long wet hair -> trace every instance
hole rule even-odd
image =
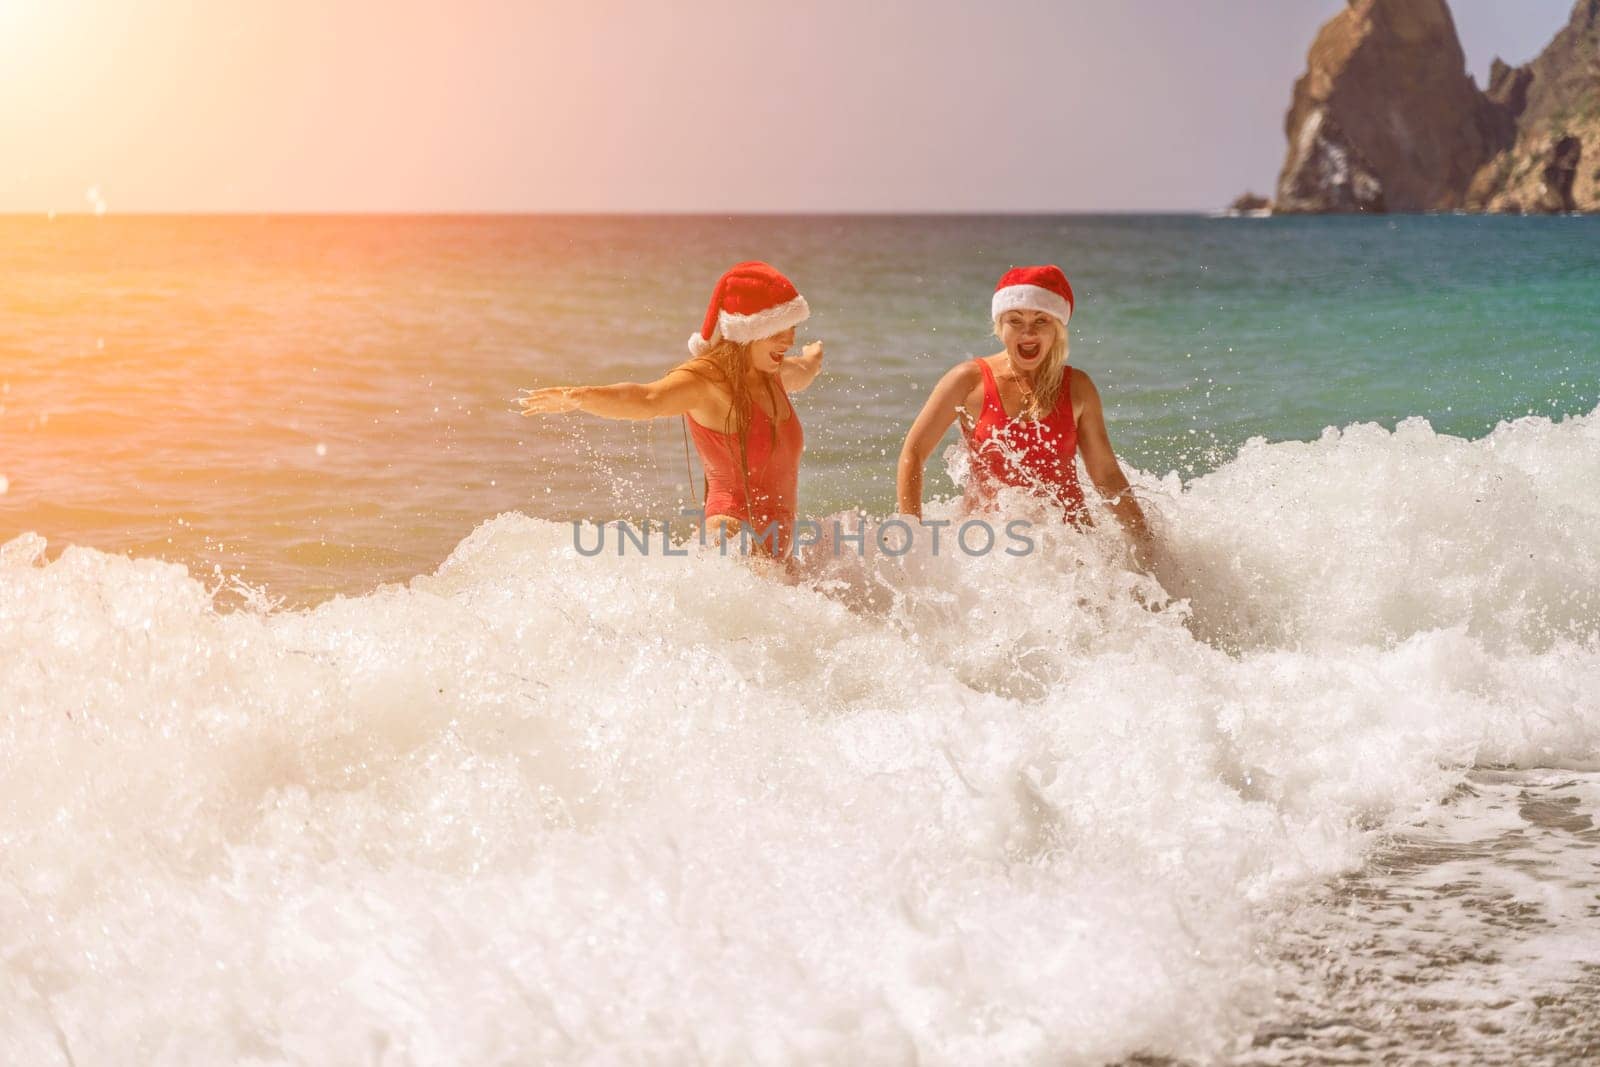
[[[1036,374],[1036,386],[1032,389],[1035,405],[1019,413],[1019,418],[1042,419],[1054,410],[1067,380],[1068,361],[1070,357],[1070,345],[1066,324],[1051,314],[1050,319],[1054,326],[1055,338]],[[993,333],[998,340],[1001,336],[1001,317],[993,319]]]
[[[729,414],[722,429],[723,434],[737,435],[742,476],[748,493],[748,436],[752,415],[753,400],[745,372],[751,365],[750,344],[720,339],[707,349],[678,367],[706,380],[722,385],[728,389],[731,399]],[[776,397],[769,375],[762,376],[776,412]],[[776,418],[768,419],[772,446],[777,442]]]

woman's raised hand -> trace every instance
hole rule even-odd
[[[530,416],[540,414],[560,414],[578,410],[579,402],[574,389],[567,387],[551,387],[524,391],[519,400],[522,416]]]
[[[784,359],[781,369],[783,388],[791,393],[807,388],[820,372],[823,359],[823,342],[815,341],[804,345],[800,356]]]

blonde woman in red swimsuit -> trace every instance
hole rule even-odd
[[[520,399],[523,416],[582,411],[608,418],[645,419],[687,414],[692,437],[706,474],[705,529],[721,537],[738,534],[741,524],[751,527],[756,551],[784,556],[790,551],[796,514],[797,480],[804,433],[788,395],[805,389],[820,372],[824,349],[820,341],[806,345],[799,357],[785,358],[795,339],[795,327],[810,315],[806,301],[787,278],[765,262],[745,262],[730,269],[717,282],[700,331],[689,338],[690,359],[652,383],[542,388],[526,392]]]
[[[1098,392],[1087,374],[1068,365],[1069,348],[1067,328],[1074,306],[1073,289],[1058,266],[1013,268],[1000,279],[990,304],[995,334],[1006,347],[998,354],[963,362],[941,378],[909,431],[900,456],[897,474],[898,511],[921,518],[923,473],[928,458],[958,416],[973,456],[973,478],[967,489],[968,508],[982,508],[1001,486],[1021,487],[1061,508],[1067,520],[1080,525],[1088,521],[1075,460],[1080,453],[1092,482],[1131,539],[1141,564],[1149,564],[1150,536],[1146,521],[1109,442]]]

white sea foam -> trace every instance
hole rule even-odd
[[[579,558],[568,526],[507,513],[480,526],[433,575],[303,611],[217,610],[211,589],[176,566],[71,548],[46,564],[41,540],[24,535],[0,550],[0,1060],[76,1062],[1098,1062],[1139,1051],[1209,1057],[1242,1041],[1280,978],[1263,945],[1271,915],[1317,880],[1356,866],[1380,833],[1432,809],[1474,765],[1600,767],[1600,504],[1600,415],[1554,423],[1525,419],[1469,444],[1410,421],[1393,433],[1358,425],[1307,444],[1251,444],[1217,472],[1189,484],[1140,480],[1167,551],[1155,581],[1129,573],[1107,519],[1088,537],[1055,530],[1031,557],[914,554],[812,563],[802,584],[782,585],[716,555]]]

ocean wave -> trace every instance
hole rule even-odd
[[[1350,869],[1387,830],[1436,806],[1474,765],[1600,767],[1600,537],[1600,418],[1510,422],[1475,443],[1436,434],[1422,421],[1330,431],[1314,443],[1251,443],[1218,471],[1189,483],[1139,477],[1164,549],[1153,578],[1132,573],[1109,518],[1086,534],[1044,529],[1033,556],[912,553],[821,558],[787,584],[703,550],[682,558],[577,554],[571,526],[511,513],[482,523],[432,575],[299,611],[219,606],[224,593],[178,566],[70,547],[52,561],[30,535],[0,549],[0,944],[0,1052],[13,1062],[242,1060],[440,1062],[646,1060],[1098,1063],[1140,1051],[1207,1058],[1237,1046],[1279,980],[1260,950],[1265,915],[1310,882]]]

